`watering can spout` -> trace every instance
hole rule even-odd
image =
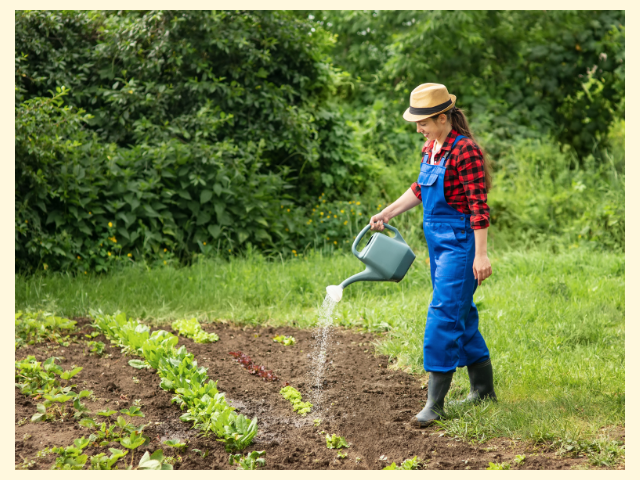
[[[327,287],[327,294],[336,302],[341,301],[343,290],[350,284],[359,281],[388,281],[399,282],[403,278],[415,259],[415,255],[396,229],[385,223],[384,226],[395,233],[395,237],[391,238],[385,235],[377,233],[372,236],[363,250],[359,253],[356,248],[366,232],[370,229],[370,225],[366,226],[355,239],[352,248],[353,254],[367,266],[365,270],[346,279],[339,285],[332,285]]]

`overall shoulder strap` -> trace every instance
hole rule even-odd
[[[445,166],[448,158],[453,151],[455,147],[459,140],[463,138],[467,138],[468,137],[462,135],[458,135],[455,139],[452,145],[450,150],[442,159],[440,163],[440,165]]]

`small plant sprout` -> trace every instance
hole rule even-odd
[[[237,470],[255,470],[260,467],[264,467],[266,465],[266,461],[263,457],[265,456],[265,451],[253,451],[244,457],[240,454],[230,455],[229,460],[229,465],[238,465]]]
[[[327,448],[331,449],[350,448],[346,441],[344,437],[337,436],[335,433],[331,435],[327,434],[325,438]]]
[[[165,458],[161,449],[157,449],[152,455],[147,450],[140,461],[137,470],[171,470],[173,469],[172,465],[168,463],[167,459]]]
[[[316,427],[320,425],[322,421],[321,419],[317,418],[313,420],[314,427],[315,425]]]
[[[516,466],[520,465],[524,463],[526,459],[526,455],[522,454],[523,455],[515,455],[513,461]]]
[[[288,336],[280,335],[273,338],[273,341],[276,342],[283,344],[285,346],[290,346],[295,345],[296,341],[294,337],[292,336]]]
[[[102,416],[109,417],[118,412],[114,410],[110,410],[104,409],[106,410],[103,410],[95,413],[98,415]]]
[[[383,470],[417,470],[422,464],[422,460],[415,456],[411,459],[407,459],[398,467],[395,462],[388,466],[383,468]]]
[[[204,452],[198,449],[193,449],[191,450],[199,454],[202,458],[206,458],[209,452],[208,450]]]
[[[511,466],[508,462],[500,463],[495,464],[489,461],[489,465],[486,470],[508,470],[512,467]]]
[[[348,457],[348,453],[341,451],[343,450],[338,450],[337,454],[337,458],[339,459],[343,459]]]
[[[192,318],[188,320],[184,319],[178,320],[172,323],[171,327],[179,332],[180,335],[193,339],[195,343],[210,343],[218,341],[219,339],[218,335],[214,333],[209,334],[203,330],[196,318]]]
[[[125,409],[120,410],[120,413],[122,413],[131,417],[143,417],[145,416],[141,411],[140,407],[134,406],[133,405],[128,409],[129,410]]]
[[[186,442],[184,443],[181,442],[180,439],[168,439],[170,440],[166,440],[162,443],[168,446],[179,450],[185,448],[186,446]]]
[[[283,397],[291,402],[293,406],[294,411],[302,416],[306,416],[306,414],[310,412],[314,405],[309,402],[302,402],[302,397],[300,393],[294,388],[290,386],[286,386],[281,389],[280,393]]]

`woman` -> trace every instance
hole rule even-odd
[[[449,389],[453,374],[457,367],[467,366],[471,385],[470,393],[465,401],[474,402],[489,398],[496,399],[493,384],[493,374],[488,348],[478,329],[478,311],[473,301],[473,295],[477,287],[492,274],[492,269],[487,254],[487,229],[489,225],[489,209],[486,202],[491,179],[481,152],[474,140],[463,112],[455,107],[456,96],[450,95],[444,85],[429,83],[416,87],[411,93],[410,106],[403,115],[404,119],[416,123],[418,132],[426,138],[418,180],[398,200],[370,219],[371,230],[382,231],[390,219],[422,203],[424,211],[423,228],[429,251],[433,297],[428,310],[423,346],[425,371],[429,372],[427,405],[413,420],[420,426],[426,426],[442,418],[445,396]]]

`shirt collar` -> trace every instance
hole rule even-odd
[[[443,151],[450,151],[455,139],[459,134],[457,131],[452,128],[451,132],[447,136],[441,148],[438,153],[439,154]],[[431,140],[425,147],[424,153],[430,153],[432,152],[435,141]]]

